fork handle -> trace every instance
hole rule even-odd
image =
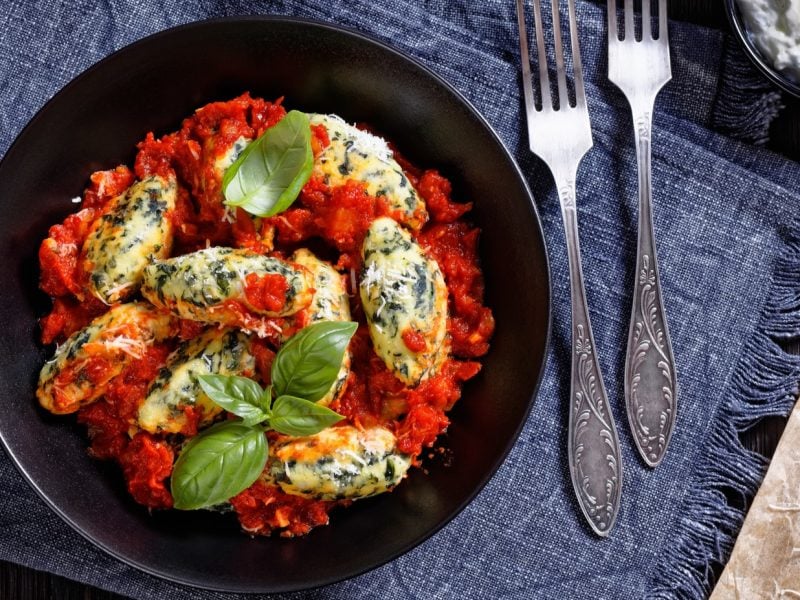
[[[639,180],[639,211],[637,252],[633,301],[626,357],[624,383],[627,414],[635,442],[646,463],[653,468],[662,461],[673,431],[676,417],[677,386],[675,365],[661,290],[652,219],[651,176],[651,110],[640,110],[633,113]]]
[[[572,323],[572,344],[569,421],[568,426],[568,454],[571,478],[580,508],[594,531],[601,536],[607,536],[615,521],[619,509],[622,478],[622,468],[620,447],[595,348],[583,279],[575,202],[574,178],[559,186],[568,253],[570,280]]]

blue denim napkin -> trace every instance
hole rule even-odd
[[[478,498],[438,534],[394,562],[358,578],[311,592],[311,598],[700,598],[713,586],[712,567],[726,560],[743,518],[743,507],[755,492],[765,469],[765,459],[742,448],[737,434],[763,415],[788,413],[800,374],[800,359],[784,354],[775,340],[800,331],[800,166],[746,142],[763,140],[779,99],[766,93],[723,33],[681,23],[670,24],[673,79],[658,98],[655,120],[653,174],[656,226],[663,281],[680,386],[677,428],[664,463],[652,472],[636,456],[621,403],[624,353],[632,291],[636,232],[636,177],[630,116],[624,99],[606,79],[604,6],[577,3],[595,146],[582,163],[578,177],[580,226],[589,303],[609,395],[613,400],[625,461],[622,511],[611,538],[603,541],[589,534],[576,511],[564,457],[569,366],[569,306],[566,252],[556,197],[548,170],[527,149],[520,108],[518,43],[512,1],[448,2],[405,0],[317,0],[185,2],[174,0],[74,0],[61,6],[7,0],[0,31],[0,151],[4,151],[36,110],[74,76],[115,49],[170,26],[208,17],[260,13],[301,15],[345,25],[373,35],[414,56],[455,85],[488,118],[518,160],[535,193],[552,260],[554,321],[552,346],[537,403],[511,455]],[[62,522],[30,489],[4,455],[0,454],[0,557],[138,598],[214,598],[227,596],[185,588],[147,576],[102,553]]]

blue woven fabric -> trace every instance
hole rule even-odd
[[[636,230],[636,176],[630,116],[622,95],[605,79],[605,6],[577,3],[595,145],[582,163],[578,177],[580,230],[588,298],[603,369],[620,434],[625,464],[622,510],[610,540],[590,536],[577,513],[565,462],[566,412],[569,372],[569,305],[566,251],[557,201],[549,171],[527,149],[520,107],[518,42],[512,1],[446,2],[407,0],[287,0],[281,1],[73,0],[62,4],[7,0],[0,18],[0,152],[4,152],[36,110],[74,76],[115,49],[170,26],[208,17],[254,13],[301,15],[345,25],[373,35],[414,56],[455,85],[486,116],[518,160],[535,193],[552,261],[554,322],[552,347],[537,403],[511,455],[478,498],[437,535],[392,563],[355,579],[312,592],[311,598],[555,598],[702,598],[711,590],[713,564],[725,562],[743,518],[742,507],[757,489],[766,461],[741,447],[737,434],[763,415],[788,413],[800,374],[800,361],[782,352],[775,340],[800,331],[800,165],[730,137],[762,141],[778,99],[743,80],[754,77],[723,33],[681,23],[671,23],[673,79],[658,98],[655,121],[653,172],[659,257],[680,385],[678,426],[664,463],[652,472],[637,458],[621,404],[624,352],[633,283]],[[81,538],[48,509],[0,453],[0,557],[142,599],[228,597],[165,583],[114,560]]]

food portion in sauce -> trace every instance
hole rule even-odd
[[[329,321],[351,321],[351,316],[347,290],[344,276],[340,274],[328,263],[319,259],[307,249],[299,249],[291,255],[291,261],[304,267],[311,273],[313,280],[312,286],[315,290],[312,302],[306,310],[306,318],[307,324]],[[334,383],[329,392],[317,403],[327,406],[343,392],[350,372],[351,354],[346,351],[341,367]]]
[[[400,221],[413,229],[420,229],[427,219],[425,203],[395,159],[388,145],[383,139],[347,123],[335,115],[314,114],[309,118],[312,125],[324,127],[329,143],[315,159],[314,171],[329,186],[343,185],[347,180],[362,183],[370,196],[385,198],[388,206]]]
[[[213,422],[223,410],[209,399],[198,384],[198,376],[205,374],[240,375],[254,376],[255,372],[255,359],[249,350],[250,340],[247,335],[234,329],[210,328],[199,336],[181,343],[167,358],[166,362],[149,388],[146,396],[138,409],[137,424],[142,430],[152,433],[175,433],[192,434]]]
[[[274,441],[264,480],[270,483],[276,483],[284,492],[304,497],[325,500],[357,499],[375,495],[390,490],[402,480],[411,465],[411,457],[396,450],[396,437],[388,429],[381,427],[362,429],[348,425],[326,429],[313,436],[293,438],[283,435]]]
[[[375,351],[397,378],[409,385],[416,385],[422,380],[433,376],[447,356],[447,290],[442,273],[435,261],[425,256],[420,246],[412,239],[410,234],[389,217],[383,217],[375,220],[367,230],[362,249],[362,274],[360,282],[360,296]]]
[[[293,314],[309,305],[314,295],[310,273],[303,267],[275,257],[261,255],[249,250],[220,247],[212,247],[168,259],[155,261],[144,270],[142,295],[153,304],[166,309],[182,318],[212,324],[239,326],[245,328],[258,327],[259,316],[285,316]]]
[[[167,217],[167,212],[174,210],[177,185],[173,177],[168,180],[157,175],[134,184],[122,194],[110,201],[103,213],[94,223],[83,247],[84,269],[88,275],[89,289],[93,295],[106,304],[123,301],[136,293],[141,283],[144,270],[153,259],[166,258],[171,252],[173,236],[172,223]]]
[[[52,228],[40,247],[41,287],[53,299],[52,311],[41,320],[43,344],[57,343],[55,354],[42,368],[36,397],[44,408],[56,414],[74,413],[88,428],[91,455],[119,463],[132,498],[150,509],[222,508],[235,514],[245,532],[296,537],[328,522],[332,509],[395,489],[448,427],[448,411],[460,397],[463,383],[477,374],[495,325],[490,311],[483,303],[483,279],[478,259],[478,230],[464,217],[472,205],[452,201],[450,183],[436,171],[416,168],[376,134],[331,115],[287,112],[281,104],[245,95],[206,105],[184,120],[180,130],[157,137],[150,132],[140,144],[133,168],[121,166],[92,174],[79,210]],[[314,156],[296,174],[274,157],[282,152]]]
[[[42,406],[55,414],[65,414],[73,412],[103,395],[110,381],[119,375],[127,365],[142,357],[151,345],[176,333],[175,320],[169,314],[145,303],[134,302],[126,304],[118,304],[72,335],[58,347],[53,358],[46,363],[40,373],[37,396]]]

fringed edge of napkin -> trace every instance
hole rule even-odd
[[[777,342],[800,334],[800,219],[795,217],[788,230],[786,250],[774,266],[772,287],[758,326],[746,345],[725,392],[728,398],[723,402],[687,491],[674,534],[665,544],[662,557],[655,570],[652,596],[693,599],[708,597],[715,583],[714,565],[723,565],[729,557],[751,501],[759,487],[769,463],[768,459],[743,447],[738,436],[766,415],[789,415],[797,396],[800,377],[800,357],[786,353]]]
[[[713,108],[711,122],[713,128],[724,134],[744,142],[760,145],[766,144],[769,140],[769,130],[772,122],[783,107],[782,93],[760,74],[739,46],[738,42],[730,36],[725,36],[722,57],[722,71],[719,81],[719,86]]]

